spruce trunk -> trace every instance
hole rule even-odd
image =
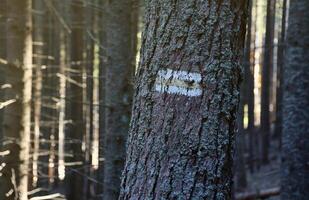
[[[306,200],[309,196],[309,170],[308,166],[309,154],[309,139],[308,135],[309,125],[309,95],[308,91],[309,83],[309,73],[308,69],[309,63],[309,6],[309,1],[305,0],[300,0],[296,1],[290,1],[289,18],[286,45],[286,56],[284,70],[283,110],[282,155],[281,188],[281,200]]]
[[[176,1],[156,0],[147,2],[145,21],[145,29],[143,34],[140,64],[136,77],[133,111],[129,135],[126,162],[122,180],[120,200],[132,199],[232,199],[232,154],[234,142],[237,108],[239,101],[239,88],[241,77],[240,59],[245,35],[245,17],[246,1],[225,0],[221,1]]]
[[[106,26],[106,60],[106,71],[105,94],[105,124],[104,147],[104,182],[103,191],[104,199],[113,200],[117,199],[119,195],[121,174],[124,166],[125,156],[125,145],[128,133],[131,111],[131,107],[133,91],[132,81],[135,67],[133,60],[135,54],[133,51],[133,44],[131,34],[132,27],[131,22],[132,1],[124,0],[119,0],[115,1],[106,2],[105,9],[107,10],[105,22]]]
[[[14,102],[6,107],[4,112],[3,127],[5,137],[13,140],[17,145],[16,154],[11,157],[15,162],[10,163],[15,172],[16,180],[16,186],[19,200],[27,200],[29,159],[30,138],[31,118],[31,100],[32,78],[32,19],[31,14],[32,4],[31,0],[11,0],[7,2],[7,57],[8,67],[6,77],[6,83],[11,85],[11,88],[6,90],[6,99]]]

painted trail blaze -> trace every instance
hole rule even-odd
[[[202,95],[202,91],[201,84],[202,79],[201,74],[193,72],[182,71],[178,71],[169,69],[159,70],[156,80],[155,85],[155,90],[156,92],[173,94],[183,95],[193,97]]]

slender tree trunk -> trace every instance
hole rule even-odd
[[[290,1],[288,28],[286,42],[286,61],[284,69],[284,75],[283,114],[282,160],[281,187],[281,200],[306,200],[309,196],[309,181],[309,170],[308,166],[309,154],[309,139],[308,135],[309,125],[309,95],[308,91],[309,83],[309,73],[308,69],[309,63],[309,25],[309,1],[305,0],[300,0],[296,1]]]
[[[99,71],[99,120],[99,170],[99,180],[104,180],[104,169],[105,163],[103,157],[104,159],[104,146],[105,130],[106,132],[105,125],[105,97],[106,75],[106,59],[107,61],[106,54],[106,40],[105,19],[105,12],[103,12],[100,17],[101,17],[101,28],[99,33],[100,41],[100,48],[99,52],[100,56]],[[99,186],[98,191],[101,195],[103,192],[104,184]],[[103,5],[103,1],[101,0],[101,5]]]
[[[36,0],[34,4],[34,8],[36,12],[34,19],[34,27],[35,25],[34,34],[34,61],[35,66],[34,71],[34,88],[33,86],[34,92],[33,91],[34,99],[34,112],[33,110],[34,118],[34,135],[33,158],[32,168],[33,172],[33,178],[32,183],[33,187],[37,187],[38,175],[38,162],[40,146],[39,147],[40,132],[41,110],[42,98],[41,100],[42,93],[41,95],[42,89],[42,73],[41,69],[43,64],[43,60],[42,58],[44,53],[43,48],[44,44],[43,35],[43,29],[44,21],[42,15],[44,13],[43,4],[43,0]]]
[[[7,14],[8,18],[7,23],[7,61],[9,63],[6,76],[6,83],[11,84],[11,89],[7,91],[6,98],[16,101],[4,109],[5,111],[3,122],[5,136],[13,139],[18,145],[17,153],[13,155],[16,162],[14,166],[16,178],[17,189],[18,195],[20,200],[27,200],[29,155],[31,119],[31,99],[32,77],[32,22],[31,11],[32,5],[31,0],[11,0],[7,2]]]
[[[271,74],[273,66],[273,52],[274,36],[275,14],[276,0],[269,0],[267,3],[266,31],[265,40],[264,58],[263,62],[262,75],[262,89],[261,94],[262,92],[261,101],[261,124],[262,146],[262,161],[264,164],[269,162],[269,154],[270,132],[270,102]]]
[[[234,165],[236,169],[235,168],[236,178],[236,187],[235,187],[237,191],[243,191],[246,189],[247,185],[246,169],[244,156],[245,148],[245,135],[243,119],[244,119],[244,100],[246,85],[245,87],[244,82],[241,86],[240,100],[239,104],[238,119],[238,132],[236,136],[236,160]],[[246,67],[245,64],[244,67]]]
[[[135,99],[128,143],[127,158],[122,181],[120,199],[231,199],[232,169],[232,155],[239,93],[240,73],[240,60],[245,34],[245,1],[172,1],[156,0],[147,3],[140,65],[137,74]]]
[[[134,56],[133,49],[132,39],[131,32],[132,29],[131,22],[132,1],[120,0],[118,1],[114,1],[106,2],[105,6],[106,12],[106,45],[107,53],[105,96],[105,124],[104,147],[104,156],[105,160],[104,165],[104,186],[103,191],[104,199],[113,200],[117,199],[119,195],[121,173],[123,169],[125,157],[125,145],[127,137],[131,112],[131,104],[133,93],[132,84],[132,80],[134,72],[133,60]]]
[[[1,87],[5,84],[4,69],[0,68],[0,101],[1,103],[4,102],[4,96],[5,98],[4,92],[4,88]],[[0,24],[4,24],[3,25],[6,23],[6,1],[2,1],[4,2],[1,2],[0,13]],[[4,141],[3,140],[3,123],[2,125],[3,119],[3,108],[0,108],[0,149]],[[0,31],[0,44],[6,44],[6,29],[3,27]],[[5,57],[6,59],[6,48],[0,48],[0,58],[4,59]]]
[[[252,18],[253,0],[248,0],[249,6],[248,4],[249,9],[248,18],[247,31],[245,47],[244,56],[244,74],[245,72],[244,83],[244,102],[247,106],[248,110],[247,111],[248,122],[247,131],[249,136],[248,137],[249,145],[248,143],[249,151],[249,166],[251,171],[253,171],[253,151],[254,142],[253,138],[254,130],[254,73],[253,68],[254,68],[251,63],[251,52],[252,32]]]
[[[93,106],[94,98],[94,91],[93,93],[94,85],[94,79],[93,75],[94,67],[94,39],[92,38],[94,34],[94,22],[95,14],[91,8],[84,13],[86,14],[87,24],[85,24],[85,28],[87,32],[87,40],[85,41],[86,51],[85,50],[86,58],[86,72],[87,78],[85,92],[86,95],[85,102],[87,102],[86,113],[86,121],[87,125],[85,141],[86,146],[85,151],[85,163],[88,167],[85,170],[85,174],[90,177],[92,173],[92,149],[94,129],[94,104]],[[84,186],[83,190],[84,199],[88,199],[90,194],[89,195],[91,184],[92,182],[88,180],[88,177],[84,177]]]
[[[66,61],[66,40],[65,33],[63,29],[61,29],[59,35],[60,33],[60,52],[59,59],[60,63],[59,68],[59,105],[58,110],[59,108],[59,112],[58,131],[59,129],[58,138],[58,175],[60,180],[63,180],[65,176],[65,158],[64,154],[65,150],[65,120],[66,112],[65,114],[66,108],[65,98],[66,96],[66,72],[65,70],[67,62]]]
[[[275,132],[275,136],[280,139],[279,140],[279,149],[281,146],[282,126],[282,111],[283,85],[283,68],[284,62],[283,64],[284,56],[285,45],[286,19],[286,14],[287,0],[283,0],[282,16],[281,27],[281,32],[279,38],[278,48],[277,59],[277,83],[276,104],[276,113]]]
[[[66,136],[65,138],[66,124],[66,104],[67,86],[66,79],[68,75],[66,70],[69,68],[68,59],[67,60],[68,54],[68,36],[71,32],[62,24],[58,24],[59,34],[59,49],[58,53],[59,67],[58,78],[59,86],[58,97],[59,95],[58,110],[58,150],[57,148],[58,156],[58,167],[57,171],[59,180],[60,180],[60,186],[65,177],[65,144]],[[57,4],[57,9],[62,13],[67,13],[68,9],[67,2],[61,4]],[[66,24],[68,20],[67,14],[63,14],[63,18]]]
[[[83,101],[83,82],[82,75],[84,71],[83,53],[84,49],[84,45],[83,30],[84,24],[83,20],[84,14],[84,3],[80,1],[73,1],[71,9],[72,26],[71,41],[71,64],[72,64],[71,68],[76,71],[72,77],[75,83],[71,84],[71,100],[70,104],[71,108],[71,114],[72,126],[70,132],[70,136],[74,141],[71,146],[73,155],[72,162],[84,162],[84,154],[82,150],[82,143],[84,136],[85,132],[83,108],[84,108]],[[69,178],[70,184],[70,188],[68,196],[68,200],[79,200],[83,198],[82,194],[83,190],[83,176],[80,174],[83,174],[83,169],[80,169],[80,166],[74,166],[71,173]]]

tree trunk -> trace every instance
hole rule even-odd
[[[104,152],[105,130],[106,132],[105,125],[105,97],[106,75],[106,59],[107,61],[106,52],[106,28],[105,24],[106,12],[102,12],[100,16],[101,19],[99,25],[100,23],[102,28],[101,28],[99,32],[100,42],[100,48],[99,53],[100,57],[99,68],[99,118],[99,170],[98,174],[99,180],[103,181],[104,179],[104,170],[105,162],[103,158],[106,156],[104,156]],[[103,185],[99,185],[98,189],[98,193],[102,194],[104,189],[104,183]],[[103,0],[101,0],[100,5],[104,6],[104,4]]]
[[[309,198],[309,188],[309,170],[308,166],[309,154],[309,139],[308,135],[309,125],[309,95],[308,91],[309,83],[309,73],[308,69],[309,63],[309,53],[308,49],[309,43],[309,1],[305,0],[300,0],[296,1],[290,1],[288,29],[286,41],[286,61],[284,69],[284,83],[283,106],[283,115],[282,162],[281,185],[282,189],[281,198],[283,200],[304,200]]]
[[[6,83],[11,84],[11,89],[7,90],[6,98],[15,100],[15,102],[5,108],[5,112],[3,122],[5,136],[13,140],[18,144],[18,148],[20,148],[15,155],[15,166],[12,166],[15,170],[17,189],[20,200],[27,200],[28,178],[29,152],[30,141],[31,113],[31,98],[32,76],[32,24],[31,9],[32,5],[31,0],[11,0],[7,2],[7,12],[8,16],[7,25],[7,61],[9,63],[6,76]]]
[[[34,106],[33,116],[34,122],[34,132],[33,161],[32,166],[33,174],[33,178],[32,183],[33,187],[37,187],[38,175],[38,165],[39,151],[40,147],[39,145],[40,133],[41,111],[41,106],[42,98],[41,100],[42,93],[41,95],[42,89],[42,71],[41,69],[43,64],[43,60],[42,58],[44,53],[43,48],[44,48],[43,31],[44,19],[43,21],[42,13],[44,13],[43,4],[42,0],[36,0],[34,4],[34,9],[36,10],[36,14],[34,18],[34,27],[35,25],[34,34],[34,58],[33,60],[35,65],[34,72],[34,88],[33,86]]]
[[[75,82],[70,85],[71,93],[70,97],[71,115],[72,125],[70,131],[70,137],[74,140],[71,146],[73,156],[71,160],[73,162],[84,162],[84,154],[82,149],[82,145],[83,137],[85,133],[84,118],[83,107],[84,109],[83,100],[83,80],[84,64],[83,59],[84,43],[83,32],[84,24],[83,20],[84,14],[84,3],[80,1],[74,1],[71,8],[72,27],[71,40],[71,67],[75,72],[71,78]],[[83,173],[83,167],[81,170],[79,166],[74,166],[69,177],[70,185],[68,200],[78,200],[82,199],[83,185],[83,176],[80,174]]]
[[[245,45],[244,58],[244,74],[245,72],[244,79],[244,102],[247,106],[247,114],[248,122],[247,131],[249,136],[248,137],[249,145],[248,143],[249,151],[249,166],[251,171],[253,171],[253,153],[254,139],[253,141],[254,133],[254,118],[255,120],[254,113],[254,63],[252,66],[251,57],[252,53],[251,49],[252,37],[252,20],[253,0],[249,0],[248,2],[249,4],[249,8],[247,30],[246,41]]]
[[[104,157],[104,180],[103,193],[104,199],[113,200],[117,199],[119,195],[121,173],[123,169],[125,157],[125,145],[127,137],[131,113],[131,104],[133,93],[132,80],[135,66],[134,66],[133,58],[135,59],[133,48],[132,40],[131,31],[132,30],[131,21],[132,1],[120,0],[118,1],[114,1],[106,2],[105,6],[106,12],[106,53],[107,57],[106,70],[105,101],[104,105],[106,106],[105,113]]]
[[[4,69],[0,68],[0,103],[3,103],[5,95],[4,94],[4,88],[1,87],[5,84]],[[0,24],[5,24],[6,20],[6,1],[2,1],[4,2],[1,2],[0,13]],[[0,149],[3,144],[3,123],[2,125],[3,119],[3,108],[0,108]],[[0,30],[0,44],[6,44],[6,31],[4,27]],[[6,59],[6,48],[0,48],[0,58],[4,59],[5,57]]]
[[[68,54],[68,38],[67,34],[69,34],[68,30],[61,24],[57,26],[59,26],[59,52],[58,56],[59,60],[59,72],[58,76],[59,80],[59,91],[58,96],[59,94],[58,115],[58,177],[62,182],[65,177],[65,143],[66,139],[65,135],[66,125],[66,105],[67,85],[66,81],[67,75],[66,69],[67,69],[69,65],[67,60]],[[68,7],[66,3],[58,4],[58,8],[62,13],[66,13],[68,11]],[[65,18],[67,22],[67,18],[65,14]]]
[[[264,58],[262,70],[262,87],[261,91],[262,95],[261,98],[261,123],[262,145],[262,162],[265,164],[269,162],[268,153],[269,155],[270,131],[270,101],[271,79],[271,74],[273,66],[273,52],[274,36],[275,14],[276,0],[268,0],[267,3],[266,31],[265,40]]]
[[[282,111],[283,85],[283,74],[284,56],[285,44],[286,24],[286,14],[287,0],[283,0],[282,17],[281,26],[281,30],[279,38],[278,46],[277,61],[277,83],[276,104],[276,111],[275,132],[275,136],[280,139],[279,140],[279,149],[281,146],[282,126]]]
[[[236,156],[234,167],[235,165],[236,183],[236,188],[235,186],[236,191],[243,191],[246,189],[247,185],[246,169],[244,156],[245,148],[245,136],[243,118],[244,120],[244,95],[245,95],[244,91],[246,87],[243,82],[241,86],[241,90],[239,107],[238,116],[238,132],[236,136]]]
[[[231,1],[227,0],[219,1],[157,1],[147,2],[144,32],[142,42],[141,59],[136,79],[136,89],[131,126],[128,142],[127,158],[122,181],[120,199],[231,199],[232,169],[232,152],[234,141],[237,110],[239,95],[240,71],[241,73],[240,60],[245,34],[245,17],[246,1]]]

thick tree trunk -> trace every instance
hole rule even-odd
[[[269,162],[268,153],[269,155],[270,131],[270,102],[271,74],[273,66],[273,54],[274,34],[275,16],[276,0],[268,0],[267,3],[266,31],[265,40],[264,58],[263,62],[262,75],[262,89],[261,94],[262,92],[261,101],[261,120],[262,148],[262,161],[264,164]]]
[[[132,1],[119,0],[115,1],[106,2],[105,6],[106,12],[106,53],[107,57],[106,70],[105,101],[105,122],[104,149],[104,185],[103,191],[104,199],[113,200],[117,199],[119,195],[121,172],[123,169],[125,157],[125,145],[127,137],[131,113],[131,104],[133,93],[132,81],[134,72],[133,59],[135,59],[132,46],[137,44],[132,44],[131,29],[132,31],[131,20]]]
[[[145,22],[145,28],[142,41],[141,60],[137,74],[135,99],[128,143],[127,158],[122,181],[120,199],[211,199],[231,199],[232,169],[232,156],[239,92],[240,75],[241,71],[240,63],[245,27],[244,12],[246,8],[245,1],[175,1],[156,0],[147,3]]]
[[[15,155],[15,164],[13,167],[15,170],[17,189],[20,200],[27,200],[28,178],[29,152],[30,142],[31,106],[32,69],[32,31],[31,0],[11,0],[7,2],[7,12],[8,16],[7,25],[7,59],[8,63],[11,63],[6,71],[6,83],[11,84],[11,89],[7,90],[6,98],[15,100],[16,101],[4,109],[5,111],[3,123],[5,136],[14,140],[20,148]]]
[[[290,1],[288,30],[286,41],[286,61],[284,69],[284,83],[283,106],[283,122],[282,155],[281,200],[306,200],[309,196],[309,170],[308,166],[309,154],[309,139],[308,135],[309,125],[309,95],[308,91],[309,83],[309,73],[308,69],[309,63],[309,25],[309,1],[305,0],[300,0],[296,1]]]

